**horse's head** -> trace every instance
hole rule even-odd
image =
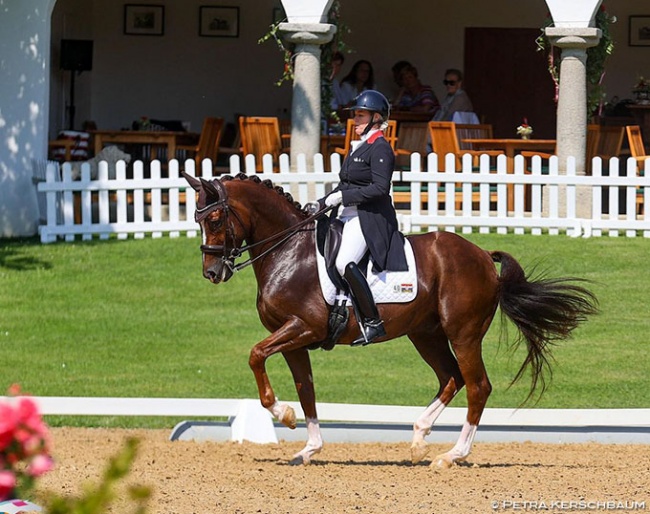
[[[199,193],[195,215],[195,220],[200,224],[202,233],[203,271],[204,277],[214,283],[225,282],[231,278],[234,272],[234,261],[240,254],[239,249],[244,238],[243,234],[237,234],[235,227],[230,215],[234,215],[241,226],[241,221],[228,204],[228,195],[224,184],[218,179],[210,181],[201,178],[197,179],[183,172],[183,175],[193,189]]]

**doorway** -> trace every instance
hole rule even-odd
[[[516,129],[526,118],[534,130],[533,138],[554,139],[556,130],[556,105],[554,100],[555,90],[554,83],[548,71],[545,54],[538,51],[535,40],[540,34],[540,29],[516,28],[465,28],[465,73],[464,86],[473,103],[476,112],[483,121],[493,125],[494,136],[498,138],[507,138],[516,137]]]

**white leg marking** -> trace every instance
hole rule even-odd
[[[302,463],[305,465],[309,464],[313,455],[320,453],[322,449],[323,445],[319,423],[317,418],[306,418],[306,422],[308,435],[308,440],[306,446],[299,452],[293,456],[293,459],[302,459]]]
[[[279,403],[276,398],[275,403],[268,409],[277,420],[281,420],[288,406],[289,405]]]
[[[455,461],[463,460],[470,454],[472,446],[478,426],[476,425],[471,425],[466,421],[462,428],[460,436],[455,446],[448,452],[437,456],[434,460],[431,465],[441,467],[450,467]]]
[[[434,423],[446,406],[441,400],[435,399],[425,410],[414,424],[413,429],[413,438],[411,448],[411,459],[414,464],[421,461],[428,454],[428,446],[424,438],[429,434]]]
[[[414,436],[413,441],[420,440],[424,440],[424,437],[430,433],[433,424],[445,408],[447,406],[439,399],[435,399],[425,410],[414,424]]]

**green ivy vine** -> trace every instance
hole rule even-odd
[[[614,48],[614,43],[609,29],[611,24],[616,22],[616,17],[608,13],[602,4],[595,17],[595,26],[601,30],[602,35],[598,45],[587,49],[586,77],[587,85],[587,108],[588,116],[600,115],[604,106],[606,97],[605,87],[602,82],[605,74],[606,61],[613,52]],[[538,50],[547,52],[548,68],[555,84],[556,91],[555,98],[557,103],[560,77],[559,67],[560,57],[560,48],[553,47],[545,33],[545,28],[553,25],[553,20],[549,15],[542,29],[542,33],[536,40]]]
[[[334,25],[338,28],[332,40],[321,46],[321,54],[320,65],[321,77],[328,77],[330,73],[332,58],[335,53],[339,52],[343,54],[350,53],[350,49],[344,41],[344,37],[351,32],[341,20],[341,9],[340,0],[334,0],[328,13],[327,23]],[[271,25],[268,32],[258,40],[259,45],[268,41],[274,41],[283,56],[283,69],[281,77],[274,83],[278,86],[282,86],[285,82],[293,83],[294,77],[294,50],[293,45],[286,45],[282,40],[279,28],[280,24],[288,20],[285,19]],[[332,91],[330,87],[326,87],[324,80],[321,90],[321,106],[322,116],[326,119],[332,118],[337,119],[336,113],[331,110]]]

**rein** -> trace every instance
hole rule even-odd
[[[233,272],[243,269],[273,251],[292,237],[304,226],[312,222],[325,213],[333,209],[333,207],[325,207],[296,224],[265,239],[252,244],[237,248],[235,240],[233,223],[228,219],[231,211],[243,230],[244,226],[238,213],[228,205],[228,200],[225,188],[221,188],[221,194],[224,198],[195,211],[195,221],[200,223],[211,213],[220,208],[224,209],[226,220],[226,243],[229,237],[232,241],[232,248],[228,253],[228,245],[208,245],[204,244],[199,247],[204,254],[220,255],[223,263]],[[254,258],[250,258],[236,265],[235,260],[245,252],[278,239],[280,240]]]

